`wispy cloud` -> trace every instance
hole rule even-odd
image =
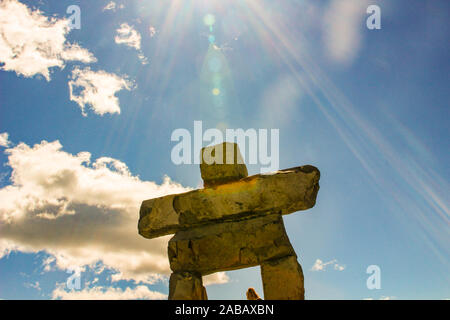
[[[39,291],[41,291],[40,285],[41,284],[37,281],[33,282],[30,282],[24,283],[24,286],[27,288],[31,288],[35,289]]]
[[[106,7],[103,7],[102,11],[116,11],[116,9],[123,9],[124,7],[124,5],[123,4],[117,5],[116,2],[112,1],[111,1],[104,6]]]
[[[54,265],[56,260],[54,256],[50,256],[46,258],[42,261],[42,264],[44,272],[48,272],[52,270],[54,267]]]
[[[0,134],[0,147],[8,147],[10,144],[9,138],[9,134],[6,132]]]
[[[346,268],[345,267],[344,265],[340,265],[336,263],[335,265],[334,263],[334,269],[338,271],[342,271]]]
[[[93,71],[88,67],[81,69],[77,67],[72,71],[71,79],[68,83],[70,92],[70,100],[75,101],[81,108],[83,115],[86,115],[85,110],[88,105],[96,114],[103,115],[106,113],[120,113],[121,109],[120,110],[119,99],[114,95],[121,90],[132,90],[134,85],[132,81],[129,80],[125,77],[121,77],[115,74],[104,72],[106,71]]]
[[[150,26],[149,29],[149,33],[150,37],[154,37],[156,35],[157,31],[155,27],[154,26]]]
[[[366,16],[366,9],[369,3],[365,0],[351,1],[332,0],[326,9],[323,19],[323,40],[326,52],[328,56],[332,61],[346,65],[351,63],[356,56],[361,46],[362,34],[365,27],[364,20]]]
[[[116,9],[116,3],[113,1],[109,1],[111,2],[107,3],[107,5],[102,9],[103,11],[114,10]]]
[[[338,271],[342,271],[346,268],[344,267],[346,266],[338,264],[337,260],[335,259],[332,260],[327,262],[324,262],[320,259],[316,259],[315,263],[314,264],[311,269],[311,271],[325,271],[328,266],[333,266],[334,269]]]
[[[42,12],[38,10],[33,10],[16,0],[5,0],[0,3],[0,60],[3,64],[0,68],[6,71],[13,71],[25,77],[30,77],[41,74],[48,82],[50,79],[50,68],[55,67],[64,68],[66,61],[79,61],[85,63],[95,62],[96,58],[86,49],[75,43],[68,43],[66,39],[67,34],[70,32],[69,21],[64,18],[60,19],[53,17],[51,18],[44,16]]]
[[[118,44],[123,44],[129,47],[136,49],[138,52],[138,57],[143,64],[148,63],[147,59],[141,50],[141,37],[140,33],[127,23],[122,23],[116,31],[115,42]]]

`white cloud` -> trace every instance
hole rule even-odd
[[[203,277],[202,281],[204,286],[208,286],[214,284],[222,284],[227,283],[229,282],[229,278],[227,274],[224,272],[216,272],[218,273],[211,274]]]
[[[311,271],[324,271],[326,266],[334,262],[335,261],[332,261],[325,263],[320,259],[316,259],[315,263],[314,264],[311,269]]]
[[[31,288],[35,289],[39,291],[41,291],[40,284],[37,280],[36,282],[26,283],[24,283],[24,286],[27,288]]]
[[[100,287],[87,288],[77,291],[65,291],[62,286],[58,286],[52,293],[52,299],[73,300],[126,300],[147,299],[158,300],[167,299],[167,295],[158,292],[152,291],[146,286],[140,285],[133,288],[127,288],[124,290],[119,288],[107,287]]]
[[[123,44],[129,47],[136,49],[138,52],[138,57],[142,64],[147,64],[148,60],[142,52],[141,49],[141,37],[140,33],[131,26],[126,23],[122,23],[116,31],[115,42],[118,44]]]
[[[157,31],[155,27],[154,26],[150,26],[149,29],[149,31],[150,37],[154,37],[156,35]]]
[[[326,10],[323,19],[323,39],[327,55],[334,62],[346,65],[350,64],[357,55],[361,45],[362,32],[366,26],[364,21],[366,17],[366,9],[368,5],[368,0],[348,0],[344,1],[338,0],[332,0]]]
[[[341,265],[340,265],[336,263],[334,266],[334,269],[339,271],[343,271],[345,268],[345,266]]]
[[[117,34],[115,37],[115,42],[118,44],[124,44],[137,50],[141,50],[141,36],[139,32],[137,31],[131,26],[126,23],[122,23],[118,29],[116,30]]]
[[[8,147],[10,144],[9,138],[9,134],[6,132],[0,134],[0,147]]]
[[[145,283],[151,283],[170,274],[167,252],[167,242],[170,236],[149,240],[138,235],[137,226],[139,207],[143,200],[168,194],[183,192],[189,190],[166,177],[161,185],[148,181],[144,181],[131,174],[125,164],[119,160],[103,157],[91,162],[91,155],[87,152],[81,152],[75,155],[65,152],[58,141],[50,142],[43,141],[32,147],[22,143],[5,151],[8,155],[8,165],[12,168],[11,184],[0,189],[0,258],[15,250],[22,252],[34,253],[44,251],[54,258],[43,261],[44,272],[56,269],[64,270],[87,266],[91,268],[100,265],[119,274],[112,281],[122,279]]]
[[[338,271],[343,271],[345,268],[345,266],[338,264],[336,259],[326,262],[324,262],[320,259],[316,259],[315,263],[314,264],[311,269],[311,271],[325,271],[325,270],[329,265],[333,265],[333,268]]]
[[[393,300],[397,298],[394,296],[382,296],[377,300]],[[362,300],[374,300],[374,298],[365,298]]]
[[[102,10],[104,11],[111,10],[115,10],[116,8],[116,3],[114,1],[110,1]]]
[[[106,113],[120,113],[119,99],[115,96],[116,92],[124,89],[129,90],[133,89],[134,84],[125,77],[121,77],[115,74],[104,72],[106,71],[93,71],[88,67],[81,69],[77,67],[72,71],[71,79],[68,83],[70,92],[70,100],[75,101],[81,108],[83,115],[86,115],[85,109],[88,104],[96,114],[102,115]]]
[[[4,63],[0,68],[6,71],[15,71],[18,75],[22,75],[26,77],[30,77],[40,74],[50,81],[50,68],[55,67],[64,68],[66,61],[80,61],[84,63],[96,62],[96,58],[88,50],[81,47],[75,43],[68,43],[66,39],[67,34],[70,32],[69,22],[66,18],[58,19],[52,16],[51,18],[44,16],[42,12],[38,10],[33,10],[16,0],[5,0],[0,3],[0,62]]]
[[[110,1],[102,10],[103,11],[107,11],[109,10],[116,11],[117,7],[119,9],[123,9],[124,7],[124,5],[123,4],[117,5],[114,1]]]
[[[138,55],[139,60],[140,60],[143,65],[148,64],[148,58],[146,57],[145,56],[141,51]]]

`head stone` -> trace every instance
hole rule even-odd
[[[239,180],[248,176],[248,172],[237,144],[233,143],[225,142],[217,145],[205,147],[201,149],[200,160],[201,158],[200,166],[201,176],[204,182],[204,187],[211,187]]]

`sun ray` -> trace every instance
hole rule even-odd
[[[349,100],[325,74],[309,55],[305,46],[306,40],[301,31],[292,34],[287,26],[277,19],[271,19],[270,14],[265,10],[260,1],[252,0],[247,0],[248,7],[257,16],[249,19],[270,51],[275,50],[279,58],[286,64],[297,79],[300,85],[311,97],[330,123],[336,130],[351,151],[372,178],[376,187],[384,198],[389,200],[393,197],[400,210],[393,210],[403,223],[417,225],[423,232],[423,238],[444,263],[449,264],[450,247],[447,240],[450,229],[449,219],[450,215],[448,195],[443,194],[444,190],[449,190],[450,185],[424,163],[419,162],[414,158],[406,159],[378,129],[361,115]],[[376,159],[385,159],[398,176],[388,179],[383,171],[383,167]],[[402,184],[406,184],[411,192],[397,192]],[[402,135],[411,141],[414,137]],[[371,157],[374,153],[378,157]],[[409,163],[404,162],[409,159]]]

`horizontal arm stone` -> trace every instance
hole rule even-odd
[[[227,221],[236,221],[254,216],[259,216],[273,213],[288,214],[296,211],[309,209],[315,205],[319,185],[320,171],[311,165],[282,170],[268,174],[260,174],[248,177],[235,182],[219,185],[215,187],[201,189],[179,194],[144,201],[141,207],[139,225],[139,233],[146,238],[152,238],[177,232],[177,231],[214,222]]]
[[[142,202],[140,210],[140,216],[138,224],[138,233],[146,238],[153,238],[175,233],[176,231],[180,230],[179,215],[173,208],[173,202],[175,195],[169,195],[163,197],[146,200]]]

